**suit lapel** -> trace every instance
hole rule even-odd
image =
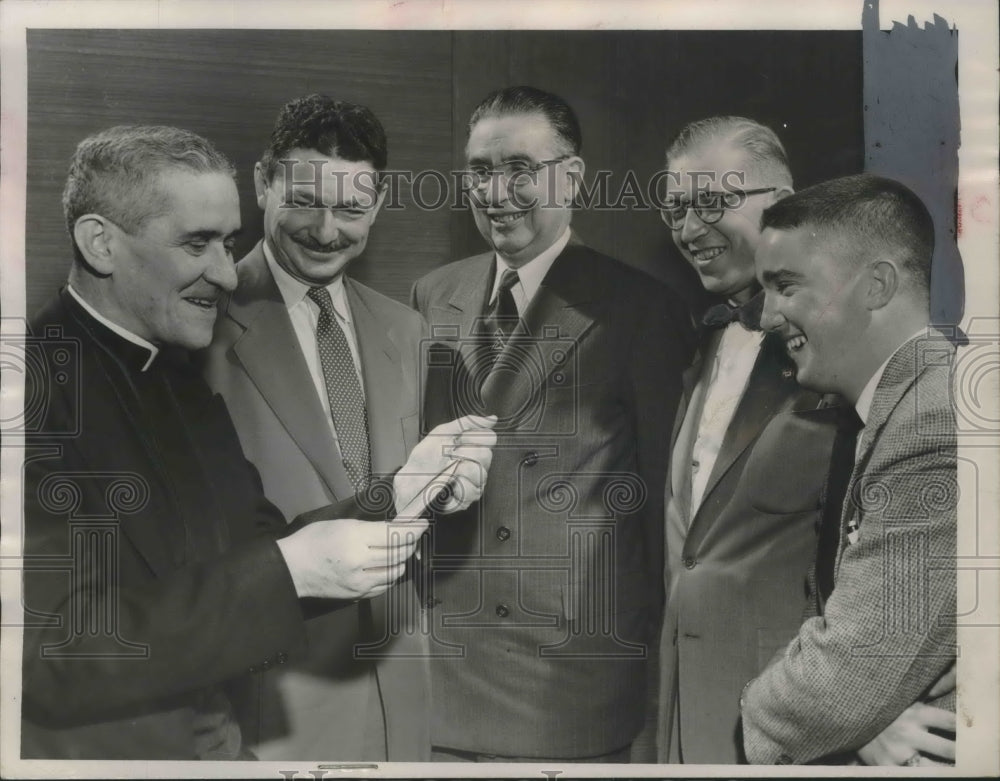
[[[874,445],[889,417],[907,391],[917,380],[927,363],[922,351],[930,345],[932,349],[939,350],[947,343],[942,336],[941,341],[934,340],[929,342],[924,338],[916,338],[904,343],[889,361],[876,388],[865,426],[861,431],[858,453],[845,495],[841,516],[841,536],[836,565],[839,569],[840,558],[846,546],[848,521],[857,513],[857,503],[851,499],[857,489],[857,484],[865,474]]]
[[[324,481],[335,498],[342,499],[353,495],[354,491],[341,459],[281,295],[266,263],[260,244],[240,264],[240,282],[225,314],[245,329],[232,348],[259,392]]]
[[[723,477],[747,448],[752,444],[787,398],[799,388],[780,340],[771,336],[765,336],[745,390],[725,434],[716,460],[706,485],[699,509],[692,521],[692,530],[697,526],[702,534],[713,519],[706,509],[714,505],[708,499]]]
[[[362,296],[356,282],[345,278],[346,293],[356,334],[364,384],[369,426],[369,439],[374,473],[386,473],[403,463],[406,457],[400,421],[401,397],[404,392],[399,350],[386,329],[387,321],[380,319]]]
[[[586,271],[585,260],[591,251],[583,245],[571,241],[555,260],[482,386],[482,396],[488,410],[494,412],[503,420],[517,413],[534,394],[539,392],[550,374],[559,366],[565,366],[568,356],[565,349],[558,349],[564,344],[572,350],[594,322],[594,317],[582,310],[581,305],[601,298],[601,281]]]

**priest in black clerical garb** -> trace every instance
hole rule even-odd
[[[285,663],[302,649],[304,610],[337,608],[338,602],[379,595],[401,576],[425,523],[386,523],[425,486],[428,478],[459,458],[458,479],[441,510],[465,508],[480,494],[494,440],[489,419],[465,419],[434,429],[390,482],[377,482],[366,499],[368,521],[359,520],[360,503],[345,503],[289,526],[263,495],[256,470],[245,460],[227,411],[189,363],[188,351],[209,344],[219,296],[237,284],[230,250],[241,222],[232,166],[207,140],[170,127],[116,127],[83,140],[73,157],[62,202],[75,253],[67,287],[33,320],[26,355],[35,368],[25,387],[26,441],[24,496],[25,611],[21,746],[22,758],[111,759],[252,759],[243,749],[232,703],[252,690],[253,672]]]

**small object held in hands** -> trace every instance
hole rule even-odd
[[[426,483],[394,518],[394,522],[411,522],[421,520],[427,511],[446,498],[448,492],[452,491],[452,481],[462,460],[456,458]]]

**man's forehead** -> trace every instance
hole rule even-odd
[[[150,190],[156,215],[167,218],[174,228],[186,232],[194,232],[227,234],[240,229],[239,197],[235,182],[230,174],[221,171],[201,172],[183,168],[171,168],[159,171]]]
[[[684,185],[697,185],[697,189],[721,189],[720,184],[724,179],[734,183],[748,180],[750,175],[749,168],[748,152],[734,143],[728,138],[724,137],[704,141],[668,161],[668,170],[675,173]],[[705,182],[714,183],[709,187]]]
[[[559,140],[558,135],[546,116],[539,112],[515,113],[483,117],[471,129],[465,153],[469,159],[477,158],[491,158],[499,156],[506,158],[521,157],[531,158],[554,153]]]

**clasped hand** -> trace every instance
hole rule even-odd
[[[374,597],[384,592],[404,574],[406,562],[414,552],[428,522],[415,515],[405,520],[382,522],[363,521],[349,518],[316,521],[277,542],[290,572],[298,596],[353,600]],[[496,417],[467,416],[436,427],[414,448],[407,462],[393,478],[397,514],[408,506],[431,504],[436,512],[449,513],[464,509],[479,499],[485,486],[497,435],[492,430]],[[450,479],[433,479],[456,461],[457,465]],[[446,496],[438,496],[446,488]]]

